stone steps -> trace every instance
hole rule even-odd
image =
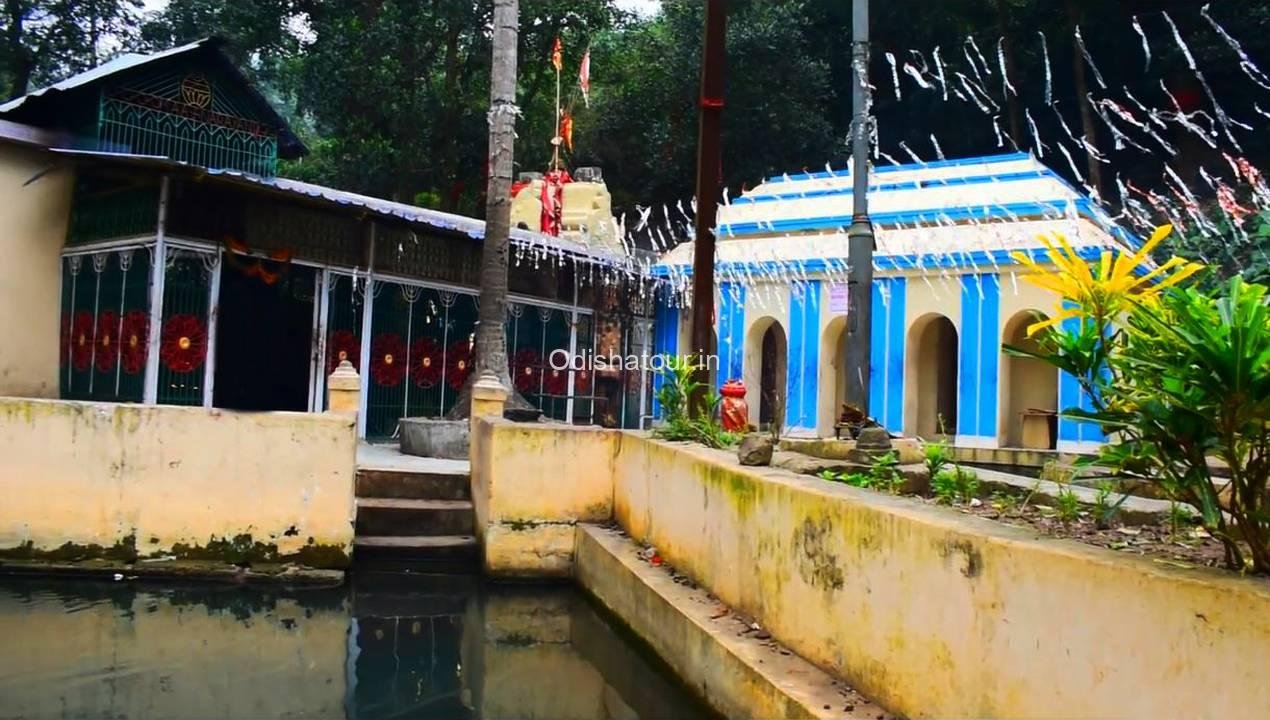
[[[419,572],[473,572],[478,566],[478,548],[474,533],[475,514],[471,500],[469,475],[466,471],[442,465],[436,468],[420,467],[405,468],[387,467],[360,468],[356,477],[356,513],[354,547],[354,560],[362,569]]]
[[[376,469],[359,469],[356,479],[355,493],[358,498],[391,498],[437,500],[470,500],[470,482],[468,473],[459,471],[411,471]]]
[[[381,498],[358,498],[356,502],[357,507],[356,536],[461,536],[472,535],[474,531],[474,510],[471,502],[464,500],[448,500]]]

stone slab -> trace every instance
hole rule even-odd
[[[399,421],[400,437],[400,447],[403,454],[416,456],[457,460],[468,460],[469,454],[470,420],[452,420],[432,418],[404,418]]]
[[[730,613],[703,590],[676,583],[664,568],[656,568],[637,558],[638,546],[618,531],[587,524],[577,525],[577,583],[624,622],[641,638],[706,702],[725,717],[784,718],[885,718],[885,712],[852,692],[843,682],[749,629],[747,622]]]

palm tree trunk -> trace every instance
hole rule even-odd
[[[491,101],[489,115],[489,170],[483,250],[479,315],[475,338],[475,366],[447,418],[469,418],[471,409],[471,385],[484,374],[494,374],[509,392],[507,407],[515,409],[534,408],[515,389],[509,376],[506,346],[506,327],[511,186],[515,132],[518,24],[518,0],[495,0],[493,19],[491,87]]]
[[[507,388],[511,387],[507,369],[505,324],[508,288],[508,266],[510,211],[510,193],[513,165],[518,29],[518,0],[495,0],[493,19],[491,91],[489,118],[489,167],[479,317],[475,341],[477,376],[492,372],[500,377]]]

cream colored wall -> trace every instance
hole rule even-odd
[[[845,678],[852,686],[896,712],[909,717],[1043,718],[1048,717],[1243,717],[1254,708],[1270,708],[1270,686],[1262,680],[1270,659],[1270,584],[1214,570],[1177,570],[1145,559],[1060,540],[1039,539],[1032,533],[938,507],[767,468],[739,468],[725,452],[659,442],[626,432],[615,465],[614,510],[619,523],[634,539],[654,545],[662,557],[734,608],[750,616],[788,648]]]
[[[922,415],[923,403],[935,403],[932,387],[929,392],[918,387],[917,377],[933,377],[935,358],[928,353],[923,353],[918,341],[922,329],[914,330],[919,321],[931,315],[940,315],[951,321],[960,339],[961,329],[961,277],[954,274],[949,277],[927,277],[929,284],[919,276],[908,276],[906,284],[905,324],[905,369],[903,427],[906,434],[915,434],[922,431],[918,426],[918,418]],[[950,433],[956,431],[954,427],[949,429]]]
[[[337,547],[347,554],[351,548],[356,440],[352,416],[301,413],[247,413],[193,408],[0,398],[0,541],[0,549],[31,542],[36,549],[53,549],[65,543],[111,545],[132,534],[142,555],[169,549],[176,543],[204,546],[210,539],[249,534],[257,541],[277,544],[280,554],[298,551],[312,538],[317,545]]]
[[[845,359],[845,349],[846,315],[831,315],[827,312],[828,304],[828,291],[825,287],[822,291],[818,370],[817,405],[817,435],[821,437],[831,437],[846,393]]]
[[[761,283],[748,288],[745,299],[744,320],[743,381],[746,388],[746,400],[748,407],[750,423],[757,426],[760,418],[762,341],[764,332],[774,322],[779,324],[785,341],[778,363],[777,377],[779,386],[777,390],[784,398],[786,389],[783,374],[780,369],[785,367],[786,359],[784,355],[788,350],[788,334],[790,326],[790,301],[789,286],[784,283]]]
[[[568,576],[572,568],[575,524],[581,521],[604,521],[612,516],[612,467],[618,436],[595,427],[546,424],[539,426],[511,422],[498,418],[482,418],[473,422],[471,453],[472,490],[476,516],[476,534],[483,548],[484,570],[494,576]]]
[[[8,144],[0,144],[0,322],[0,337],[7,338],[0,346],[0,396],[55,397],[59,394],[58,367],[61,272],[60,253],[66,238],[74,176],[69,166],[39,152]]]
[[[253,618],[250,643],[243,643],[242,622],[231,610],[217,612],[161,594],[141,593],[125,611],[112,602],[77,603],[73,610],[51,602],[28,604],[7,593],[0,593],[0,617],[22,621],[5,623],[5,645],[21,651],[0,653],[0,676],[32,678],[32,682],[51,682],[47,693],[25,692],[4,701],[3,715],[15,717],[221,718],[308,717],[343,717],[348,617],[344,611],[306,608],[291,600],[280,599],[270,616]],[[291,627],[283,626],[283,617],[294,621]],[[113,668],[111,675],[102,676],[105,668]]]
[[[1003,446],[1018,447],[1021,441],[1020,412],[1029,408],[1057,410],[1058,371],[1039,361],[1011,357],[1001,352],[998,388],[998,438]],[[1050,317],[1057,312],[1058,296],[1026,282],[1020,274],[1012,278],[1007,274],[1001,277],[999,331],[1003,343],[1011,341],[1012,322],[1024,332],[1028,323],[1019,316],[1033,310]]]

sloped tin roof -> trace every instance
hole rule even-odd
[[[177,47],[149,54],[126,53],[98,66],[22,96],[0,104],[0,117],[17,114],[21,111],[32,111],[42,105],[55,103],[58,96],[98,83],[120,74],[176,57],[200,52],[209,54],[250,96],[257,109],[277,127],[279,132],[279,157],[291,159],[307,154],[308,150],[291,129],[286,121],[221,50],[226,41],[216,37],[208,37]]]

